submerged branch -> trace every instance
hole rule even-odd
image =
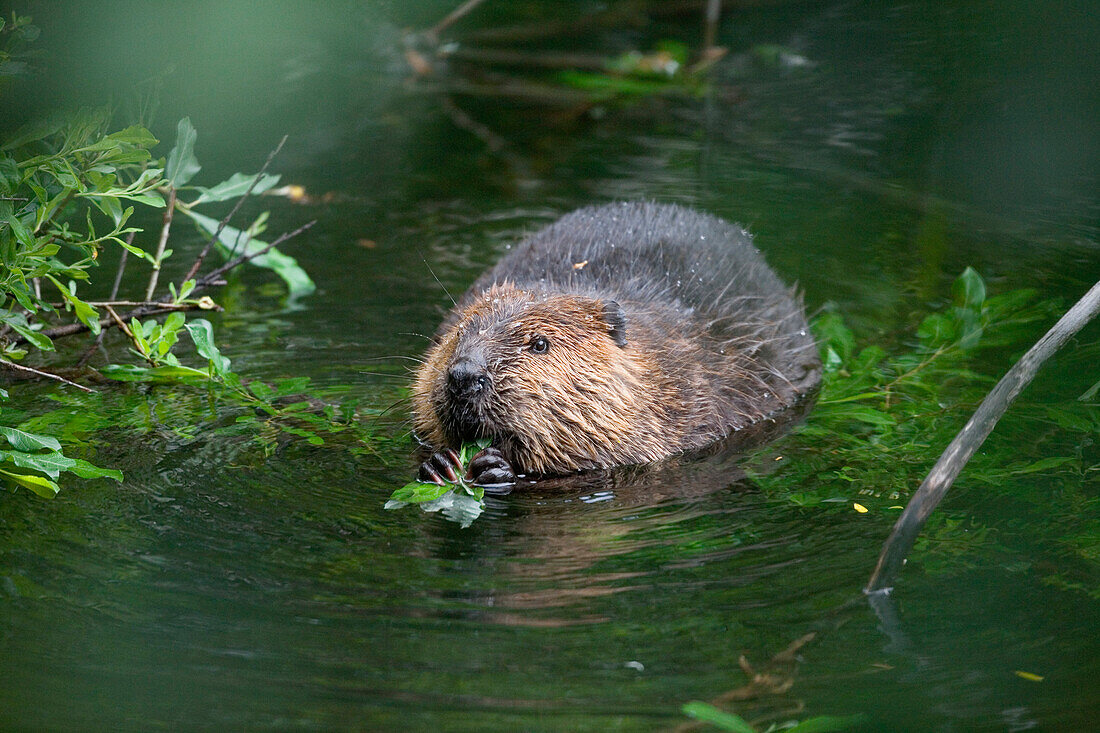
[[[1031,382],[1041,365],[1100,311],[1100,282],[1097,282],[1005,375],[985,398],[974,414],[949,445],[912,497],[895,525],[864,591],[868,594],[888,591],[894,581],[926,520],[944,496],[962,469],[988,436],[1000,418],[1023,389]]]

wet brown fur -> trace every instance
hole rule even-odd
[[[446,319],[416,376],[412,397],[417,436],[434,448],[456,447],[464,440],[488,436],[518,472],[548,475],[657,460],[681,451],[699,448],[788,406],[817,383],[818,364],[799,304],[764,264],[741,229],[718,230],[720,237],[745,239],[728,245],[739,248],[721,292],[710,292],[711,307],[681,285],[646,283],[654,277],[650,251],[616,264],[615,258],[630,257],[630,241],[608,246],[623,234],[618,218],[611,225],[611,237],[579,248],[574,230],[590,218],[597,231],[609,216],[635,217],[652,231],[654,222],[679,231],[683,224],[731,227],[724,222],[683,209],[647,204],[624,204],[578,212],[527,241],[475,284]],[[470,354],[482,359],[492,386],[476,405],[476,434],[453,417],[454,400],[447,390],[447,371],[457,357]],[[682,254],[657,235],[657,256]],[[550,343],[545,353],[534,353],[531,346],[539,335]],[[699,276],[698,290],[714,289],[710,272]],[[626,286],[615,281],[616,273],[636,276]],[[714,242],[700,245],[699,255],[715,253]],[[718,264],[730,265],[723,249]],[[733,288],[738,277],[752,281]],[[605,254],[607,272],[598,270]]]

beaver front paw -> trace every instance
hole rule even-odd
[[[516,483],[516,474],[500,450],[490,446],[475,455],[469,464],[465,477],[475,485],[490,488],[509,486]]]
[[[418,479],[422,482],[442,485],[446,482],[456,483],[459,479],[461,468],[460,456],[454,450],[449,448],[443,451],[434,453],[420,465]]]
[[[516,484],[516,474],[501,452],[497,448],[489,447],[476,454],[470,462],[463,476],[461,461],[457,452],[450,448],[434,453],[420,465],[418,478],[422,482],[442,485],[446,483],[458,483],[460,475],[471,484],[488,488],[501,488]]]

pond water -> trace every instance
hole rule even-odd
[[[46,385],[17,386],[4,416],[69,409],[73,426],[90,411],[117,428],[90,434],[71,427],[97,464],[123,469],[125,482],[70,480],[51,502],[21,491],[0,500],[0,727],[22,729],[656,730],[690,723],[679,708],[691,700],[716,701],[760,726],[821,715],[863,715],[867,730],[1088,730],[1100,715],[1100,534],[1096,434],[1074,443],[1085,473],[1029,478],[1054,508],[990,499],[982,482],[962,480],[947,502],[950,515],[996,537],[996,549],[972,555],[920,544],[886,608],[876,611],[860,593],[904,497],[855,513],[860,486],[841,501],[805,506],[789,498],[837,479],[816,475],[776,493],[764,467],[813,450],[813,440],[794,434],[755,454],[748,469],[719,456],[494,499],[468,529],[437,514],[382,509],[388,494],[412,478],[416,461],[405,402],[409,368],[455,295],[522,235],[579,206],[624,198],[681,202],[748,225],[774,269],[803,289],[809,312],[838,311],[862,342],[901,352],[923,316],[950,299],[950,284],[967,265],[981,272],[991,293],[1029,287],[1068,306],[1100,277],[1100,168],[1097,15],[1090,3],[764,3],[727,13],[718,38],[729,50],[702,96],[658,96],[581,111],[490,96],[445,98],[429,80],[411,84],[400,29],[431,26],[453,3],[262,4],[221,1],[174,7],[124,1],[59,8],[30,2],[48,67],[33,96],[1,97],[8,121],[65,105],[101,103],[169,64],[154,132],[170,142],[178,117],[191,115],[208,184],[259,166],[284,133],[291,136],[273,168],[311,193],[309,203],[261,200],[278,232],[315,218],[317,226],[287,246],[319,285],[316,293],[289,304],[263,274],[247,273],[215,328],[238,373],[259,379],[307,375],[339,400],[357,399],[376,444],[282,440],[272,455],[221,431],[224,414],[200,392],[181,398],[173,388],[117,386],[92,401]],[[539,41],[545,49],[616,52],[680,37],[695,46],[701,23],[697,14],[661,15],[652,26],[585,28]],[[1096,325],[1083,332],[1024,399],[1069,405],[1099,379]],[[453,27],[453,36],[525,22],[524,13],[554,12],[554,3],[490,4]],[[971,366],[996,378],[1053,320]],[[775,684],[745,697],[741,655]],[[1025,454],[1037,436],[1024,430],[999,436]],[[1048,541],[1072,523],[1078,546]],[[775,657],[811,633],[791,663]],[[596,12],[597,3],[575,3],[566,15]],[[199,241],[179,227],[182,251]]]

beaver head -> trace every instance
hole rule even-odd
[[[505,284],[491,286],[457,314],[457,319],[429,351],[416,376],[413,392],[415,428],[420,438],[436,447],[458,447],[461,443],[488,437],[518,471],[545,474],[653,460],[669,453],[658,442],[640,436],[660,436],[661,404],[670,403],[667,390],[660,400],[654,399],[653,366],[648,357],[628,340],[625,314],[617,302],[569,294],[536,293]]]

